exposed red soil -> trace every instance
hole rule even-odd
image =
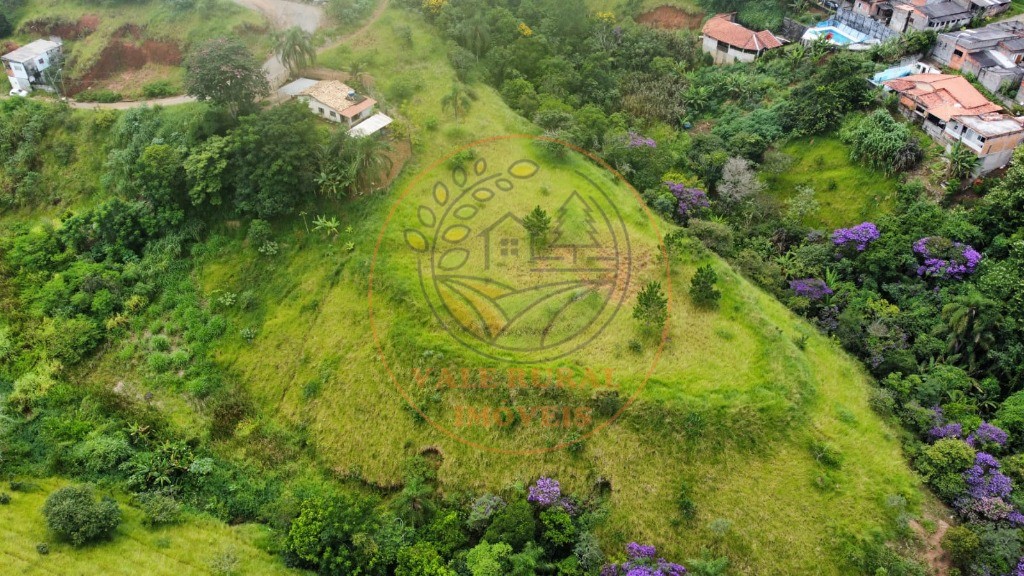
[[[635,19],[639,23],[653,28],[666,29],[684,29],[693,30],[700,29],[703,18],[703,14],[690,14],[674,6],[662,5],[650,11],[640,15]]]
[[[65,20],[57,18],[40,18],[26,22],[19,27],[20,32],[43,36],[57,36],[65,40],[74,40],[83,38],[95,32],[100,22],[100,18],[95,15],[84,15],[77,21]]]
[[[111,40],[101,53],[96,63],[79,77],[69,83],[68,92],[72,96],[126,70],[139,70],[149,64],[176,66],[181,64],[183,55],[182,50],[175,42],[143,39],[143,29],[136,25],[128,24],[115,31]]]

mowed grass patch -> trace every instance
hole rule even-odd
[[[856,164],[850,157],[849,147],[836,138],[816,137],[811,139],[794,141],[782,147],[781,151],[793,159],[792,165],[782,174],[767,177],[768,193],[783,203],[797,195],[797,187],[808,186],[813,187],[819,207],[817,211],[807,216],[806,224],[819,227],[832,228],[854,225],[873,218],[891,209],[895,198],[896,180],[878,171]]]
[[[11,504],[0,506],[0,564],[3,574],[45,575],[127,575],[144,574],[158,576],[208,575],[215,572],[215,566],[233,566],[233,574],[298,575],[306,572],[286,568],[280,560],[258,547],[256,543],[270,538],[269,530],[259,525],[240,525],[230,527],[221,522],[202,516],[186,515],[180,524],[165,527],[149,528],[142,525],[142,512],[126,504],[126,498],[117,496],[123,515],[122,521],[111,540],[77,548],[56,541],[46,527],[41,511],[46,498],[53,491],[68,484],[67,480],[52,478],[27,481],[30,491],[9,492],[6,481],[1,490],[11,494]],[[37,553],[36,544],[46,544],[50,550],[47,555]]]

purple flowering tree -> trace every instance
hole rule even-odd
[[[966,442],[973,447],[982,447],[994,445],[1001,447],[1005,445],[1008,439],[1008,433],[1000,428],[987,422],[982,422],[974,432],[967,436]]]
[[[790,288],[799,296],[805,297],[811,300],[820,300],[834,293],[834,291],[829,287],[825,281],[817,278],[805,278],[803,279],[796,279],[789,282]]]
[[[836,229],[832,234],[832,241],[838,247],[854,246],[858,252],[864,251],[870,243],[876,240],[880,237],[880,233],[876,225],[871,222],[864,222],[853,227]]]
[[[920,239],[913,244],[913,252],[924,260],[917,270],[919,276],[926,276],[939,278],[960,279],[974,272],[982,257],[980,253],[969,245],[937,236],[928,236]]]
[[[980,451],[976,456],[974,465],[964,472],[963,476],[967,487],[967,493],[954,504],[964,516],[973,521],[1006,522],[1015,527],[1024,526],[1024,517],[1009,501],[1013,487],[1011,479],[1000,471],[1000,463],[993,455]]]
[[[627,560],[619,564],[609,564],[604,566],[600,572],[600,576],[684,576],[687,572],[686,568],[682,565],[670,562],[661,557],[657,557],[657,552],[654,546],[632,542],[626,545]]]
[[[561,498],[560,484],[557,480],[547,477],[540,477],[534,485],[529,488],[527,500],[532,503],[542,506],[550,506],[560,502]]]
[[[937,425],[930,430],[929,435],[933,440],[937,440],[945,438],[962,438],[963,432],[963,426],[959,423],[954,422],[949,424]]]
[[[677,214],[685,221],[695,213],[702,209],[709,208],[710,204],[706,192],[697,188],[686,187],[683,183],[668,181],[664,183],[676,198],[678,201]]]

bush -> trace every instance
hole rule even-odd
[[[155,492],[140,494],[137,499],[139,507],[144,514],[143,523],[150,527],[154,526],[172,524],[179,521],[181,514],[181,505],[171,496]]]
[[[47,544],[43,543],[38,543],[36,546],[36,550],[38,554],[43,555],[49,555],[49,548]]]
[[[122,100],[122,95],[114,91],[107,89],[88,89],[76,95],[75,99],[80,102],[114,103]]]
[[[108,497],[97,501],[92,487],[88,485],[67,486],[54,492],[45,501],[43,512],[48,528],[60,538],[78,546],[110,537],[121,521],[121,511],[116,502]]]
[[[695,219],[691,219],[688,224],[687,229],[690,234],[696,238],[707,248],[722,256],[729,256],[733,253],[734,245],[734,235],[732,230],[727,224],[718,222]]]
[[[698,268],[694,276],[691,281],[690,295],[695,305],[702,308],[712,309],[717,307],[721,294],[715,287],[717,280],[717,275],[710,265],[705,265]]]
[[[966,568],[973,560],[980,545],[980,540],[977,534],[965,526],[955,526],[948,529],[941,542],[942,548],[948,552],[953,563],[959,567]]]
[[[689,482],[683,481],[680,485],[679,492],[677,496],[677,507],[683,519],[688,521],[693,520],[696,516],[696,505],[693,499],[693,492]]]
[[[8,505],[11,500],[11,495],[5,492],[0,492],[0,505]]]
[[[176,91],[170,82],[166,80],[158,80],[145,84],[142,89],[143,95],[147,98],[162,98],[175,95]]]

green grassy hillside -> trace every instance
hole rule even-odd
[[[202,517],[189,517],[179,524],[167,527],[149,528],[143,526],[141,512],[120,500],[124,519],[112,541],[74,550],[70,545],[54,542],[45,525],[41,511],[47,495],[68,483],[60,479],[33,480],[21,491],[11,493],[11,504],[0,506],[0,563],[5,574],[44,575],[81,575],[90,574],[121,575],[138,574],[178,576],[226,573],[280,575],[304,573],[285,568],[279,559],[257,547],[257,543],[267,538],[268,530],[257,525],[244,525],[229,527],[218,521]],[[36,551],[37,544],[46,544],[50,551],[45,556]]]
[[[454,77],[444,44],[418,16],[390,8],[354,48],[340,48],[322,57],[323,65],[341,69],[362,61],[370,89],[398,119],[394,133],[412,141],[413,157],[389,192],[342,202],[321,201],[314,212],[274,223],[280,253],[264,257],[247,245],[239,221],[222,224],[194,249],[194,280],[204,305],[239,300],[239,304],[219,304],[229,326],[216,345],[216,360],[254,399],[257,411],[240,419],[232,439],[216,445],[225,453],[233,452],[299,478],[319,464],[339,477],[391,488],[402,482],[402,461],[429,448],[442,455],[438,474],[445,494],[478,493],[531,482],[539,475],[556,476],[569,491],[584,495],[610,489],[607,516],[597,529],[609,553],[632,539],[653,543],[668,557],[690,559],[706,549],[728,556],[736,574],[856,574],[849,557],[857,539],[895,536],[896,518],[923,501],[919,483],[906,465],[895,430],[868,408],[870,382],[858,364],[813,328],[731,270],[728,265],[689,240],[673,253],[667,286],[672,300],[669,338],[645,387],[643,373],[654,360],[656,344],[639,340],[627,307],[588,349],[559,361],[564,368],[611,368],[622,391],[638,395],[616,423],[580,443],[580,449],[528,454],[481,450],[456,441],[416,417],[389,378],[370,333],[368,295],[375,245],[395,200],[419,172],[459,147],[489,136],[538,131],[510,110],[493,90],[479,83],[467,117],[457,121],[440,104]],[[438,351],[453,365],[481,365],[481,360],[453,345],[421,309],[413,263],[399,254],[399,236],[387,235],[374,277],[375,320],[388,356],[407,361]],[[117,343],[75,374],[83,386],[109,389],[112,382],[128,382],[185,431],[199,435],[210,429],[199,401],[186,394],[182,375],[166,369],[156,378],[140,359],[148,352],[145,339],[161,332],[161,320],[140,333]],[[97,565],[131,553],[160,566],[166,550],[182,550],[180,559],[201,566],[204,556],[177,539],[206,534],[218,551],[236,530],[199,521],[168,530],[168,549],[130,519],[115,542],[90,548],[63,561]],[[656,232],[626,187],[607,180],[634,241],[638,273],[633,285],[660,277],[664,263],[657,243],[670,224],[660,221]],[[470,429],[470,439],[492,447],[547,446],[572,439],[562,430],[522,427],[509,431]],[[542,170],[580,169],[602,179],[598,169],[576,156],[557,164],[526,143],[512,140],[487,158],[501,165],[526,155],[539,161]],[[723,296],[719,311],[705,311],[692,306],[687,288],[697,266],[707,263],[717,271]],[[33,542],[41,538],[38,524],[0,542],[0,554],[34,558]],[[267,430],[281,436],[301,430],[302,452],[277,452]],[[343,232],[335,239],[310,229],[314,215],[339,218]],[[685,521],[677,506],[683,483],[689,485],[697,516]],[[93,203],[103,192],[81,185],[74,203]],[[445,404],[425,395],[429,416],[450,417]],[[587,393],[566,392],[557,399],[586,405]],[[39,502],[23,504],[17,517],[36,518]],[[531,189],[524,205],[546,202],[541,189]],[[412,47],[399,38],[402,25],[411,26]],[[409,219],[413,205],[402,205],[395,214]],[[259,552],[245,553],[248,562],[261,562]],[[96,158],[82,157],[81,162],[95,169]],[[246,573],[273,573],[270,565]],[[513,401],[496,393],[491,401]]]
[[[586,441],[581,454],[511,455],[482,451],[454,441],[412,416],[380,363],[370,333],[367,308],[368,274],[375,241],[395,196],[417,172],[456,146],[491,135],[532,130],[509,111],[492,90],[481,85],[467,119],[455,123],[439,104],[452,74],[443,58],[443,46],[421,23],[413,26],[415,50],[402,50],[392,26],[410,15],[389,10],[362,47],[328,54],[322,61],[335,67],[354,59],[366,60],[376,86],[387,95],[390,79],[400,74],[418,87],[410,101],[399,107],[415,142],[415,159],[388,195],[322,209],[353,228],[336,242],[306,231],[302,221],[279,223],[284,253],[269,261],[243,249],[240,232],[224,230],[203,259],[201,279],[205,293],[253,291],[261,305],[249,312],[231,315],[232,334],[220,350],[219,359],[239,373],[265,410],[312,432],[320,460],[334,469],[384,486],[399,483],[402,457],[434,446],[442,452],[441,478],[450,489],[493,490],[543,474],[555,475],[574,490],[588,492],[600,478],[611,482],[611,514],[601,531],[611,541],[650,540],[676,556],[696,555],[702,547],[718,547],[731,556],[740,573],[845,573],[839,543],[845,534],[885,533],[897,511],[885,504],[893,494],[919,503],[918,483],[905,465],[894,432],[867,407],[868,378],[839,348],[710,255],[695,250],[672,262],[672,335],[648,385],[616,425]],[[374,281],[381,308],[376,314],[389,350],[408,355],[443,346],[444,335],[415,312],[414,273],[397,260],[386,259]],[[636,386],[653,353],[651,345],[638,355],[627,350],[635,329],[624,313],[587,354],[626,376],[625,388]],[[722,278],[724,297],[719,313],[692,308],[686,289],[697,263],[711,262]],[[683,480],[694,486],[699,517],[681,525],[674,503]],[[656,254],[656,236],[633,214],[630,222],[644,252]],[[541,431],[521,429],[511,439],[533,445],[555,440]],[[501,432],[477,430],[476,442],[508,441]],[[237,335],[239,329],[258,326],[258,336],[251,345]],[[473,362],[449,347],[446,358]],[[587,357],[572,357],[574,367],[588,366]],[[656,277],[657,260],[652,255],[648,275]],[[633,202],[621,187],[623,206]]]

